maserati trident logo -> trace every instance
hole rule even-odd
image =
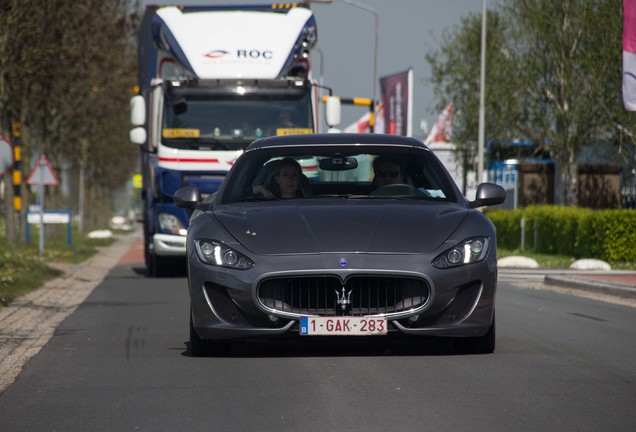
[[[352,290],[347,291],[345,287],[343,285],[340,293],[338,290],[334,290],[336,294],[336,302],[340,307],[341,311],[346,311],[350,308],[351,304],[351,300],[350,299]]]

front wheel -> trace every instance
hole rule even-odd
[[[494,313],[491,325],[488,331],[484,336],[478,337],[457,338],[455,342],[458,351],[463,354],[489,354],[494,352],[496,343],[496,335],[495,316]]]
[[[190,337],[188,354],[192,357],[217,356],[226,355],[230,354],[231,346],[229,342],[221,342],[201,339],[196,332],[193,324],[192,315],[190,312],[190,322],[189,329]]]

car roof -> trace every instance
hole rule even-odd
[[[398,135],[378,134],[327,133],[322,134],[306,134],[279,136],[264,138],[256,140],[247,147],[245,151],[267,148],[298,145],[307,146],[342,145],[353,145],[357,144],[368,145],[390,145],[407,146],[428,149],[421,141],[412,138]]]

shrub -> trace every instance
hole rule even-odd
[[[486,214],[497,228],[497,241],[498,247],[510,249],[524,249],[539,253],[567,255],[577,258],[595,258],[607,261],[611,264],[636,261],[636,210],[596,210],[557,206],[531,206],[521,209],[507,210],[497,209],[487,210]],[[526,243],[522,247],[522,220],[525,227],[523,234]]]

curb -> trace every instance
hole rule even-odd
[[[636,299],[636,286],[605,281],[589,280],[582,277],[576,277],[560,275],[546,275],[543,282],[547,285],[553,285],[585,291],[606,294],[624,298]]]

